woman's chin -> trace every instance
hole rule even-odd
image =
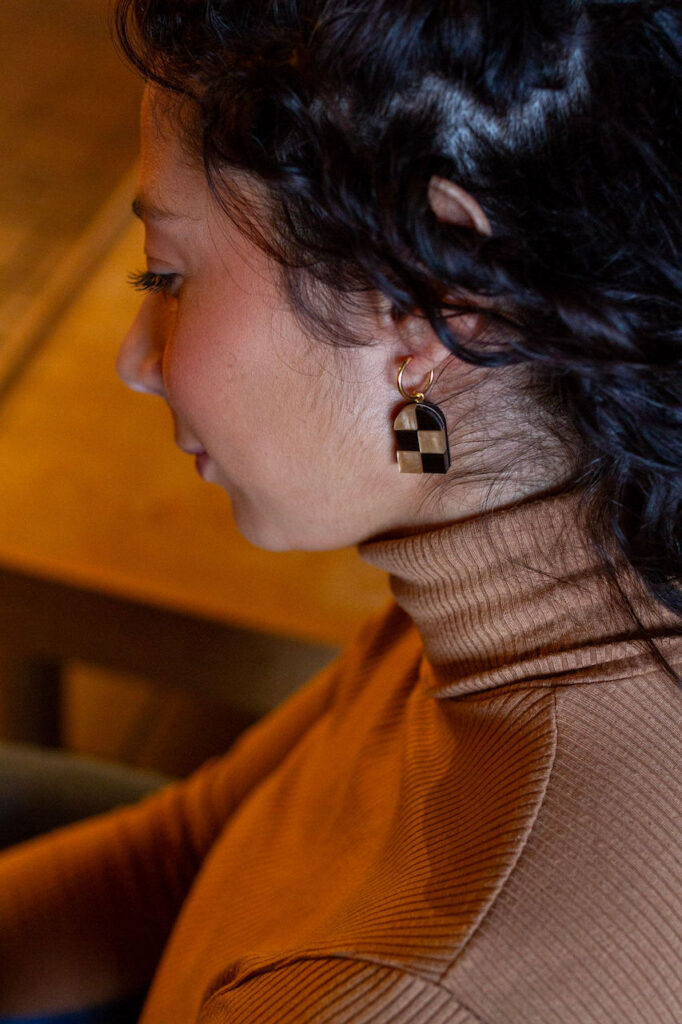
[[[233,518],[237,529],[250,544],[261,549],[275,552],[298,551],[327,551],[352,545],[356,540],[341,538],[333,531],[316,522],[310,524],[304,515],[294,518],[290,517],[286,518],[273,512],[269,514],[262,508],[256,508],[250,503],[236,496],[230,498]]]
[[[281,522],[276,517],[265,514],[263,509],[256,507],[242,496],[228,493],[232,514],[236,526],[240,533],[250,544],[261,549],[278,552],[296,549],[297,545],[289,540]]]

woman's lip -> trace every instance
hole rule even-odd
[[[204,470],[209,461],[209,457],[206,451],[203,449],[192,447],[192,448],[179,444],[178,447],[187,454],[195,456],[195,466],[200,475],[203,475]]]
[[[204,451],[196,453],[195,464],[198,473],[203,477],[203,472],[209,460],[209,455]]]

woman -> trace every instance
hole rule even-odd
[[[147,295],[119,357],[119,373],[132,388],[163,396],[173,412],[176,444],[195,457],[200,475],[226,489],[242,533],[263,548],[319,548],[359,543],[362,556],[391,573],[396,604],[366,629],[350,653],[193,777],[140,802],[14,848],[0,862],[2,1012],[74,1011],[147,989],[143,1024],[319,1021],[538,1024],[672,1023],[681,1019],[679,892],[673,822],[680,801],[674,766],[682,659],[682,398],[680,128],[682,16],[674,3],[638,3],[288,0],[281,2],[120,0],[117,23],[126,53],[148,79],[142,115],[142,171],[136,211],[145,222],[147,267],[134,278]]]

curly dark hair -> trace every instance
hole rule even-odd
[[[557,437],[572,437],[570,487],[581,488],[589,503],[591,536],[612,582],[616,576],[610,550],[619,547],[651,595],[682,616],[682,13],[678,1],[464,0],[117,0],[115,25],[125,54],[147,79],[191,100],[196,116],[187,132],[217,194],[224,168],[243,170],[265,186],[272,210],[272,236],[262,240],[282,266],[294,310],[337,343],[349,337],[333,310],[347,310],[351,297],[378,291],[390,300],[395,316],[423,315],[446,346],[462,360],[489,368],[526,363],[538,402],[551,417]],[[492,238],[436,219],[426,196],[433,175],[454,180],[477,199],[492,224]],[[458,334],[458,316],[481,311],[490,327],[474,343]],[[656,657],[682,682],[656,649]]]

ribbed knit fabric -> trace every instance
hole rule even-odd
[[[193,777],[142,802],[33,841],[0,856],[0,984],[10,996],[31,986],[51,1008],[59,1008],[59,978],[76,970],[86,984],[103,969],[134,987],[153,978],[142,1024],[391,1024],[678,1024],[682,1021],[680,869],[679,690],[637,640],[637,629],[609,592],[585,537],[578,500],[571,495],[536,500],[413,536],[362,545],[362,556],[391,572],[396,601],[346,656]],[[654,631],[667,658],[682,672],[682,638],[673,635],[679,621],[642,593],[624,567],[618,578],[643,623]],[[25,960],[42,935],[47,937],[42,962]]]

